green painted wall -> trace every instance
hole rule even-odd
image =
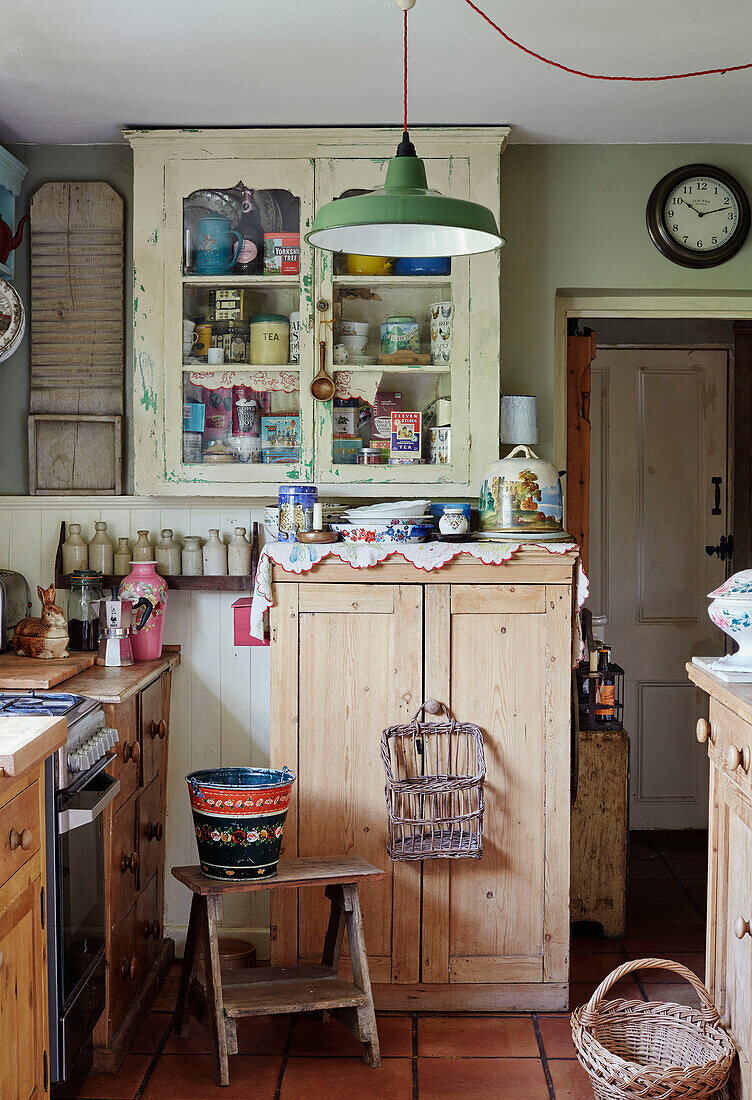
[[[627,291],[692,292],[752,291],[752,233],[740,252],[723,266],[703,271],[682,268],[663,258],[651,242],[645,226],[645,206],[654,184],[672,168],[695,162],[711,163],[730,171],[752,196],[752,145],[510,146],[502,155],[502,232],[509,242],[502,252],[502,390],[508,393],[533,393],[539,395],[540,452],[552,458],[554,377],[554,307],[557,290],[577,289]]]
[[[126,325],[126,461],[125,465],[127,491],[132,492],[132,432],[129,427],[131,347],[132,257],[131,251],[132,159],[130,146],[123,144],[85,146],[2,144],[30,169],[16,207],[19,214],[27,213],[31,197],[43,183],[51,181],[100,180],[108,182],[124,198],[126,208],[125,311]],[[0,494],[26,494],[28,490],[27,421],[29,398],[30,362],[30,344],[28,335],[14,356],[0,364]],[[22,244],[16,252],[14,282],[27,310],[27,326],[30,298],[29,275],[29,235],[27,226]]]
[[[665,260],[652,245],[645,227],[645,203],[654,184],[674,166],[704,160],[729,170],[752,193],[752,145],[509,146],[502,157],[502,230],[509,241],[502,254],[502,387],[506,391],[538,394],[541,453],[552,457],[554,376],[554,304],[557,291],[570,289],[684,291],[752,291],[752,235],[739,254],[723,266],[706,271],[687,270]],[[130,235],[132,183],[131,152],[127,145],[73,146],[6,146],[30,168],[20,208],[27,209],[29,196],[45,181],[60,179],[105,179],[126,199],[128,239],[125,273],[131,272]],[[29,345],[27,339],[17,354],[0,366],[0,494],[27,492],[26,422],[29,379]],[[28,238],[19,251],[15,284],[28,303]],[[126,398],[128,402],[131,360],[130,325],[126,325]],[[132,484],[132,439],[126,423],[128,487]],[[126,273],[126,318],[130,319],[132,282]]]

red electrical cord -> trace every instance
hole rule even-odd
[[[530,56],[550,66],[571,74],[593,80],[610,81],[653,82],[684,79],[693,77],[723,74],[752,68],[752,63],[740,64],[689,72],[655,76],[631,76],[595,74],[573,68],[546,57],[530,49],[514,39],[499,26],[479,7],[471,0],[464,1],[510,44]],[[405,14],[405,59],[406,55],[406,12]],[[406,75],[405,77],[405,98],[406,96]]]

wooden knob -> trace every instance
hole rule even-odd
[[[128,978],[129,972],[129,961],[125,956],[121,961],[120,968],[121,978],[125,980]]]
[[[138,973],[139,966],[137,958],[135,956],[130,959],[124,956],[121,961],[120,972],[123,980],[135,980]]]
[[[31,829],[25,828],[21,834],[21,846],[22,850],[27,851],[31,849],[33,838]]]
[[[1,949],[0,952],[0,969],[2,969],[4,965],[4,955]]]
[[[163,827],[161,823],[150,823],[147,825],[146,832],[147,840],[152,841],[152,840],[161,841],[163,837]]]
[[[709,722],[706,719],[702,718],[697,721],[696,728],[696,737],[698,742],[703,743],[709,741],[713,744],[713,739]]]
[[[156,919],[151,922],[147,923],[145,927],[145,938],[148,939],[152,937],[156,940],[160,939],[161,931],[161,923]]]
[[[728,748],[726,756],[726,766],[731,771],[735,771],[739,766],[742,760],[742,752],[738,747],[732,744]]]
[[[125,874],[128,870],[135,875],[138,870],[139,864],[139,859],[138,854],[134,851],[129,855],[124,852],[121,858],[121,873]]]
[[[21,834],[14,828],[10,829],[9,842],[9,847],[11,851],[15,851],[21,844]]]
[[[125,763],[132,761],[138,765],[140,758],[140,745],[138,741],[124,743],[123,750],[123,759]]]
[[[162,740],[166,739],[167,727],[166,721],[163,719],[158,722],[152,720],[151,731],[151,735],[154,740],[158,737]]]
[[[131,980],[135,980],[137,976],[139,969],[139,965],[138,960],[135,956],[130,959],[129,974]]]
[[[738,916],[736,921],[733,922],[733,933],[738,939],[742,939],[746,936],[752,936],[752,929],[749,921],[745,921],[743,916]]]

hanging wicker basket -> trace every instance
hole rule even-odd
[[[649,958],[628,962],[617,968],[599,985],[586,1005],[574,1011],[571,1019],[574,1044],[578,1060],[590,1077],[595,1100],[703,1100],[716,1096],[726,1083],[736,1054],[736,1045],[720,1023],[720,1018],[707,989],[697,976],[683,965],[667,960]],[[627,974],[640,969],[659,969],[672,971],[688,981],[698,994],[701,1005],[699,1010],[674,1003],[617,999],[609,1001],[602,1000],[608,990]]]
[[[456,722],[445,704],[430,699],[418,710],[411,723],[384,729],[381,741],[381,754],[386,774],[385,790],[388,815],[387,851],[393,860],[422,860],[444,858],[480,858],[482,854],[485,767],[482,732],[476,725]],[[430,714],[444,714],[447,721],[417,722],[423,710]]]

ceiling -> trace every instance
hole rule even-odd
[[[401,109],[401,14],[390,0],[93,0],[13,0],[4,7],[0,37],[0,140],[88,144],[119,140],[122,126],[209,126],[397,123]],[[411,67],[410,113],[414,123],[510,123],[516,142],[750,142],[749,113],[752,71],[661,83],[599,83],[551,69],[508,45],[461,0],[419,0],[410,16]],[[574,67],[603,73],[654,74],[739,64],[752,60],[752,37],[746,0],[580,0],[565,6],[558,0],[478,0],[480,6],[511,35],[536,51]]]

